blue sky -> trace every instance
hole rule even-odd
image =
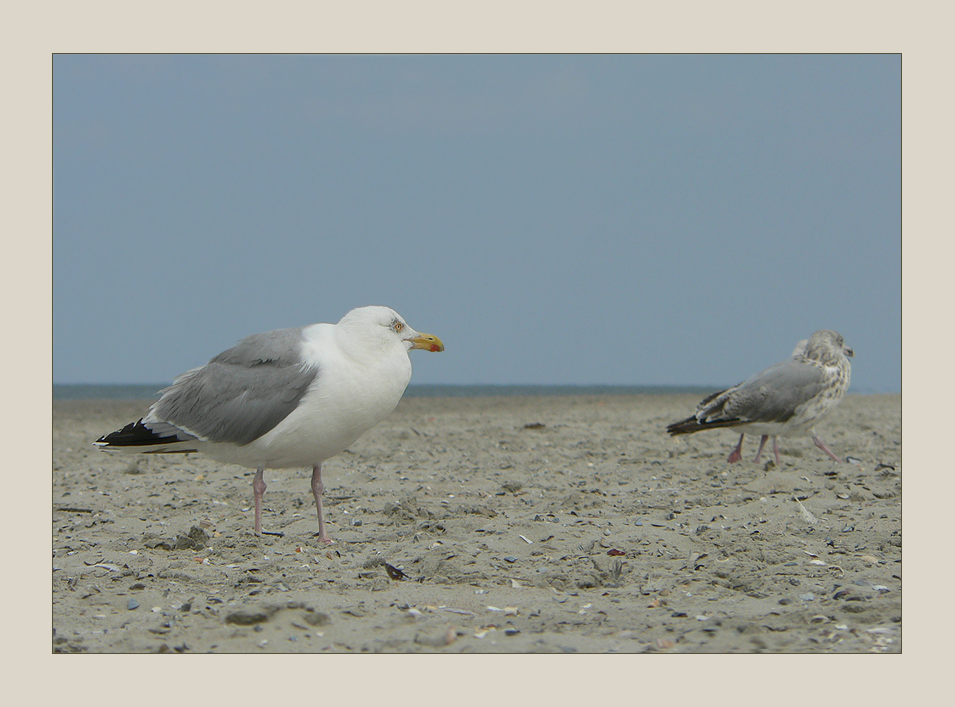
[[[53,246],[53,382],[162,382],[209,359],[250,332],[338,319],[350,308],[366,304],[392,305],[417,329],[441,336],[448,349],[442,354],[412,353],[415,383],[646,384],[729,385],[789,355],[795,343],[820,327],[837,329],[854,348],[853,391],[901,391],[901,58],[892,55],[488,56],[58,56],[53,61],[54,231]]]

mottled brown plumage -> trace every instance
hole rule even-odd
[[[694,415],[669,425],[666,430],[672,435],[688,434],[708,429],[729,428],[741,433],[739,442],[727,459],[732,463],[740,460],[743,440],[746,433],[761,434],[761,441],[754,461],[758,462],[768,437],[772,434],[776,464],[780,463],[778,437],[810,433],[815,444],[835,461],[841,461],[816,434],[813,427],[820,417],[832,409],[843,397],[849,387],[851,368],[848,358],[854,355],[852,349],[846,346],[842,336],[832,330],[820,330],[797,345],[790,359],[765,369],[734,387],[710,395],[699,404]]]

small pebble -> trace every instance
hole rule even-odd
[[[129,610],[133,610],[139,607],[140,605],[138,601],[134,599],[129,599],[127,605],[127,609]]]
[[[323,626],[331,623],[331,619],[328,614],[318,611],[307,611],[303,619],[311,626]]]
[[[252,625],[267,621],[269,617],[267,613],[260,610],[242,609],[229,614],[225,619],[225,622],[240,625]]]

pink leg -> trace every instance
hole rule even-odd
[[[758,464],[765,444],[768,439],[768,435],[762,435],[757,453],[754,462]]]
[[[778,436],[774,436],[773,449],[777,466],[781,466],[780,453],[780,449],[778,440]]]
[[[745,433],[741,435],[739,441],[737,445],[728,457],[727,460],[730,463],[735,463],[740,461],[742,457],[741,452],[743,441]]]
[[[817,447],[824,451],[830,458],[837,462],[841,462],[842,460],[834,454],[820,438],[819,438],[813,433],[812,438]]]
[[[258,467],[252,483],[254,494],[254,509],[255,513],[254,530],[257,535],[261,535],[261,516],[262,498],[267,487],[263,477],[264,471],[264,467]]]
[[[334,543],[327,534],[323,513],[323,507],[322,498],[324,490],[324,485],[322,479],[322,466],[319,464],[313,467],[313,472],[311,482],[311,487],[316,503],[319,525],[319,541],[328,544]]]

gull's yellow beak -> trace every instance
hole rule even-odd
[[[413,344],[412,349],[421,349],[433,352],[437,352],[444,351],[445,347],[441,340],[437,337],[429,334],[422,333],[418,333],[418,335],[410,339]]]

